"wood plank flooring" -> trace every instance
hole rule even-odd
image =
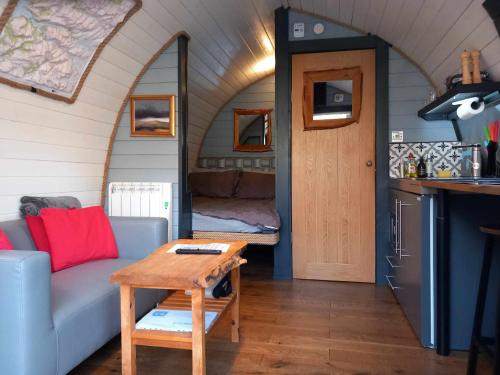
[[[465,374],[466,353],[455,352],[449,357],[438,357],[433,350],[421,348],[402,312],[388,288],[365,284],[307,281],[271,281],[269,268],[257,268],[251,264],[243,267],[241,305],[241,344],[232,344],[230,338],[230,315],[225,316],[214,329],[207,342],[207,371],[209,375],[241,374],[366,375],[385,374],[432,375]],[[137,347],[137,362],[138,374],[191,374],[191,352],[171,349]],[[94,374],[99,375],[116,374],[121,372],[120,338],[115,338],[72,372],[72,375]],[[482,363],[480,374],[490,374],[489,365]]]

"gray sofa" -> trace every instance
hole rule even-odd
[[[0,228],[7,234],[17,251],[0,251],[0,375],[43,375],[66,374],[120,332],[119,287],[109,283],[109,274],[144,257],[167,241],[167,220],[158,218],[140,218],[110,217],[119,250],[119,258],[94,261],[51,274],[50,260],[47,253],[36,251],[27,227],[23,220],[0,222]],[[164,296],[164,292],[153,290],[139,290],[136,294],[137,316],[145,315]]]

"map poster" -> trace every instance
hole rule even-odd
[[[141,0],[10,0],[0,17],[0,82],[70,103],[75,101],[90,69],[104,47],[119,29],[142,5]]]

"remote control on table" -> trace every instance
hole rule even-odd
[[[223,252],[221,250],[203,249],[194,248],[190,248],[190,249],[185,248],[183,249],[179,249],[175,250],[176,254],[187,255],[197,254],[202,255],[219,255]]]

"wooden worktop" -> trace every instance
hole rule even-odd
[[[438,189],[442,189],[452,191],[468,193],[473,193],[491,195],[500,195],[500,185],[477,184],[471,183],[459,183],[447,181],[416,179],[391,179],[391,187],[406,191],[422,194],[432,194]]]
[[[246,262],[240,255],[247,245],[246,241],[193,240],[192,240],[177,240],[164,245],[145,258],[122,269],[112,274],[110,279],[112,283],[124,284],[136,287],[180,289],[186,290],[196,288],[208,288],[220,276]],[[219,255],[181,255],[166,252],[176,244],[189,244],[194,246],[213,242],[230,244],[229,250]]]

